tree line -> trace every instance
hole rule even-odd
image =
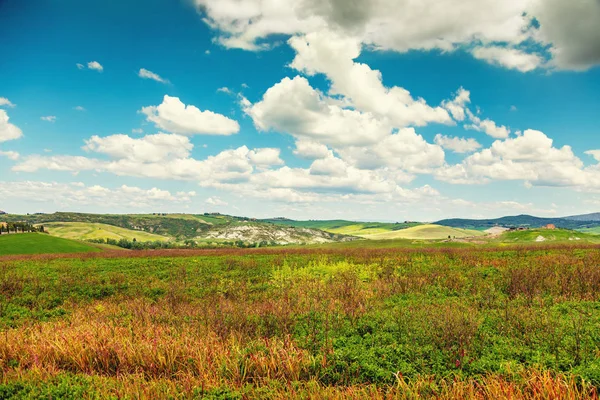
[[[23,222],[10,222],[6,223],[0,224],[0,234],[16,233],[35,232],[45,232],[43,225],[35,226],[29,223]]]

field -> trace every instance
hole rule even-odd
[[[40,233],[26,233],[20,234],[0,235],[0,255],[33,254],[60,253],[69,253],[90,252],[99,251],[98,248],[84,243],[60,238]]]
[[[485,234],[479,231],[429,224],[425,225],[420,225],[400,230],[364,235],[363,237],[374,240],[401,239],[410,239],[433,240],[452,238],[461,238],[478,236],[482,236]]]
[[[205,398],[209,399],[292,398],[373,399],[396,398],[471,398],[486,399],[509,398],[596,398],[600,380],[600,247],[575,242],[570,245],[538,245],[498,248],[485,247],[408,249],[359,247],[337,247],[235,250],[159,251],[119,252],[89,253],[73,258],[61,256],[0,257],[0,398]]]
[[[278,225],[282,225],[305,228],[317,229],[332,233],[345,235],[362,236],[378,233],[388,232],[411,227],[420,224],[415,222],[405,223],[362,222],[342,220],[316,220],[300,221],[285,219],[269,219],[260,221],[267,222]]]
[[[141,231],[137,231],[99,223],[71,222],[52,222],[43,224],[46,231],[53,236],[69,239],[85,240],[92,239],[104,239],[108,238],[117,240],[122,239],[132,240],[135,239],[142,242],[149,241],[166,241],[170,238],[163,236],[149,233]]]
[[[600,236],[593,234],[578,231],[558,229],[554,230],[542,229],[529,229],[531,230],[519,231],[514,231],[506,232],[500,236],[497,240],[506,244],[517,243],[547,242],[556,243],[565,242],[563,243],[583,241],[591,243],[600,243]]]

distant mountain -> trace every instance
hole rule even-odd
[[[460,228],[484,230],[495,226],[510,227],[524,227],[537,228],[552,224],[559,228],[570,229],[582,229],[595,227],[600,225],[600,213],[597,220],[585,220],[571,219],[574,217],[562,218],[542,218],[529,215],[506,216],[494,219],[444,219],[435,223],[441,225]]]
[[[589,214],[585,214],[566,217],[564,217],[564,219],[576,221],[599,221],[600,223],[600,213],[591,213]]]

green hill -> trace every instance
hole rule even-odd
[[[25,233],[21,234],[10,234],[0,235],[0,255],[38,254],[57,253],[68,253],[89,252],[100,251],[99,248],[83,243],[75,241],[52,236],[41,233]]]
[[[478,236],[482,236],[485,234],[479,231],[463,229],[431,224],[420,225],[396,231],[392,231],[367,235],[362,236],[368,239],[375,240],[402,239],[413,239],[434,240],[447,239],[448,237],[455,238],[462,238]]]
[[[140,242],[153,241],[168,241],[169,237],[159,235],[136,230],[132,230],[110,225],[98,223],[72,222],[52,222],[44,224],[45,230],[53,236],[69,239],[83,240],[96,239],[104,239],[108,238],[117,240],[122,239],[132,240],[135,239]]]
[[[516,231],[512,231],[506,232],[498,237],[496,241],[504,243],[526,243],[541,242],[546,243],[569,242],[583,242],[600,243],[600,236],[588,234],[579,231],[559,229],[554,230],[542,229],[530,229],[532,230]]]

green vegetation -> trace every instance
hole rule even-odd
[[[469,230],[457,228],[453,228],[439,225],[428,224],[426,225],[421,225],[396,231],[386,232],[367,235],[364,237],[373,240],[398,239],[409,239],[432,240],[436,240],[452,238],[462,238],[480,236],[484,235],[482,232],[474,230]]]
[[[559,229],[550,230],[548,229],[529,229],[531,230],[515,231],[508,231],[499,236],[497,241],[504,243],[521,243],[544,242],[573,242],[582,241],[592,243],[600,243],[600,236],[592,235],[578,231]]]
[[[51,236],[46,234],[36,233],[19,233],[17,234],[10,234],[0,235],[0,255],[38,254],[57,253],[74,253],[99,251],[98,247],[83,243]]]
[[[376,233],[380,233],[399,230],[419,225],[417,222],[393,223],[371,222],[361,222],[342,220],[317,220],[299,221],[282,218],[277,219],[266,219],[260,221],[279,225],[322,230],[328,232],[337,234],[357,236],[362,236]]]
[[[578,216],[563,218],[541,218],[528,215],[519,215],[515,216],[507,216],[495,219],[460,219],[462,218],[447,219],[436,222],[436,224],[446,226],[480,230],[485,230],[496,226],[511,227],[516,227],[539,228],[547,225],[552,224],[559,228],[568,229],[582,229],[600,226],[600,220],[588,220],[584,218],[594,218],[590,215],[589,217],[582,216]]]
[[[600,307],[600,248],[580,243],[555,247],[406,249],[338,248],[341,244],[319,249],[301,248],[209,251],[186,257],[172,257],[172,251],[137,252],[126,258],[21,259],[0,264],[0,398],[203,398],[232,399],[255,398],[521,398],[592,398],[600,385],[599,341]],[[6,236],[38,236],[62,240],[38,234]]]
[[[140,241],[144,242],[149,241],[166,241],[170,238],[161,235],[151,234],[146,232],[127,229],[105,224],[95,223],[69,222],[53,222],[44,224],[45,230],[51,235],[69,239],[85,240],[96,239],[112,239],[116,240],[123,239]]]

